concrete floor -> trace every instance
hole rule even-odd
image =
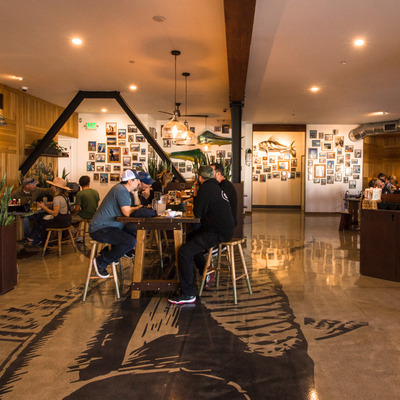
[[[94,285],[85,304],[81,300],[88,260],[83,247],[75,254],[70,246],[64,247],[61,260],[54,252],[41,257],[37,250],[29,249],[29,257],[19,260],[20,275],[17,288],[0,297],[0,399],[116,399],[120,398],[137,399],[341,399],[397,399],[400,374],[400,283],[392,282],[359,275],[359,234],[355,232],[338,233],[339,218],[335,216],[304,215],[298,211],[273,210],[255,212],[245,219],[245,234],[247,241],[245,256],[251,275],[253,294],[249,295],[244,281],[239,284],[238,305],[234,305],[230,283],[224,278],[219,289],[211,288],[196,304],[182,307],[169,305],[166,300],[167,294],[147,294],[139,300],[129,300],[128,285],[132,269],[131,261],[125,260],[123,297],[117,301],[111,279]]]

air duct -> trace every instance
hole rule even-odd
[[[349,139],[355,142],[359,141],[363,139],[367,136],[371,136],[380,134],[395,133],[400,133],[400,120],[395,121],[379,122],[375,123],[363,124],[349,132]]]

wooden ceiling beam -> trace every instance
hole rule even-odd
[[[247,72],[255,11],[256,0],[224,0],[225,26],[226,34],[229,80],[229,96],[230,102],[239,102],[244,103]]]

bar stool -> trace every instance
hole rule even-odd
[[[68,226],[70,227],[60,228],[47,228],[46,231],[48,232],[42,254],[43,257],[48,247],[53,248],[58,247],[58,257],[61,257],[61,244],[71,242],[75,252],[77,252],[77,250],[72,232],[74,228],[73,226]],[[50,245],[49,247],[49,243],[51,236],[53,232],[57,232],[57,239],[55,239],[51,240],[53,241],[57,240],[57,245]],[[64,231],[67,231],[70,237],[63,240],[62,235]]]
[[[95,241],[96,240],[91,240],[90,243],[92,246],[89,260],[89,264],[87,274],[84,291],[83,298],[83,302],[87,301],[86,300],[89,284],[91,287],[92,280],[96,280],[100,279],[104,280],[104,278],[100,278],[96,273],[94,267],[94,260],[100,251],[104,246],[108,246],[108,244]],[[112,273],[108,278],[113,278],[115,285],[118,300],[120,297],[119,284],[116,265],[114,261],[111,265]],[[121,266],[121,260],[120,263]]]
[[[76,240],[80,237],[82,237],[84,243],[85,239],[85,237],[89,236],[89,225],[91,221],[91,219],[82,219],[84,220],[80,221],[77,230],[77,232],[75,236],[75,240]]]
[[[242,244],[246,239],[234,239],[228,242],[223,242],[219,244],[218,249],[217,267],[212,267],[211,262],[212,258],[212,248],[209,250],[207,258],[205,270],[204,269],[201,286],[199,293],[199,296],[201,296],[205,283],[206,277],[210,274],[216,272],[217,275],[216,280],[216,287],[218,288],[219,284],[219,280],[221,268],[221,261],[222,247],[226,245],[227,252],[228,268],[230,271],[232,282],[234,297],[234,304],[237,304],[237,295],[236,282],[241,278],[245,277],[249,293],[251,296],[252,292],[249,276],[246,265],[242,248]],[[234,256],[234,251],[236,245],[239,251],[242,263],[243,270],[243,274],[239,276],[236,276],[236,272]],[[208,270],[207,266],[211,266]]]

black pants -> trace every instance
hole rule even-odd
[[[230,240],[230,238],[226,238],[219,234],[208,232],[204,232],[196,230],[187,235],[186,242],[179,250],[178,256],[179,276],[182,293],[185,295],[192,296],[196,295],[195,285],[194,287],[193,260],[201,275],[203,273],[205,266],[205,261],[204,252],[224,241]]]
[[[42,218],[40,232],[40,237],[43,242],[45,242],[48,232],[45,230],[48,228],[65,228],[70,226],[71,224],[71,215],[69,214],[58,214],[57,216],[52,219],[47,220]]]

